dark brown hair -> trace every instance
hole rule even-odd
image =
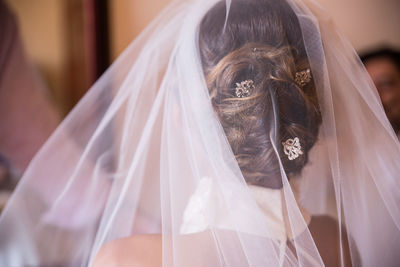
[[[301,88],[294,80],[295,73],[309,68],[307,57],[298,20],[288,4],[281,0],[232,0],[226,25],[224,30],[226,8],[224,0],[215,5],[205,16],[200,24],[199,45],[203,67],[213,106],[219,118],[243,174],[248,183],[277,188],[282,186],[279,163],[273,148],[275,143],[286,172],[291,175],[299,173],[308,160],[308,152],[316,141],[321,118],[314,83],[311,81]],[[283,152],[282,142],[298,136],[304,154],[292,161]],[[238,98],[235,93],[236,83],[249,79],[254,80],[254,87],[249,97]]]

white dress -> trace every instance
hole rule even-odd
[[[182,222],[180,229],[180,234],[190,234],[202,232],[209,229],[220,229],[236,231],[252,235],[270,238],[279,242],[280,265],[282,267],[287,241],[291,241],[308,229],[311,219],[311,214],[298,202],[298,195],[296,191],[296,185],[292,182],[291,187],[301,213],[305,222],[301,227],[291,229],[285,202],[284,197],[284,189],[274,189],[253,185],[248,185],[251,195],[258,207],[254,208],[240,201],[234,192],[241,186],[232,184],[226,185],[233,189],[227,194],[223,194],[214,180],[208,177],[203,177],[199,182],[194,192],[191,196],[185,209]],[[265,221],[265,226],[261,229],[252,222],[258,218]],[[227,201],[234,208],[228,212],[226,208]],[[258,214],[262,214],[262,218],[259,218]],[[314,266],[320,266],[318,263]]]

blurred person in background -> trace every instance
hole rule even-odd
[[[33,157],[58,124],[60,120],[56,111],[49,101],[45,85],[34,68],[27,59],[24,50],[20,36],[16,18],[15,16],[2,0],[0,0],[0,212],[7,200],[9,195],[13,188]]]
[[[377,89],[388,118],[391,123],[394,130],[400,139],[400,51],[387,48],[381,48],[359,55],[373,81]]]

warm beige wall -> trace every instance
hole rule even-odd
[[[171,0],[109,0],[110,13],[111,31],[110,35],[111,37],[111,53],[112,59],[115,59],[126,47],[151,21]]]
[[[40,70],[52,92],[53,96],[58,102],[62,95],[62,83],[64,76],[63,71],[66,49],[64,40],[65,36],[63,21],[63,0],[5,0],[17,16],[20,31],[26,51],[29,57]]]
[[[400,48],[400,0],[315,0],[325,7],[332,16],[337,26],[350,41],[357,50],[364,50],[382,44],[390,44]],[[130,42],[151,20],[169,1],[165,0],[109,0],[111,16],[112,58],[116,58]]]
[[[356,49],[360,51],[372,48],[383,44],[390,45],[400,48],[400,0],[316,0],[322,4],[331,15],[336,24],[341,31],[350,41]]]

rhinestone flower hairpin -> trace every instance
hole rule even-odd
[[[250,79],[246,80],[245,80],[239,83],[236,83],[236,89],[235,93],[238,98],[242,98],[250,96],[255,87],[254,86],[254,81]]]
[[[296,72],[295,77],[295,83],[301,87],[303,87],[312,80],[310,79],[312,78],[310,69],[307,69],[302,71]]]
[[[284,142],[282,142],[284,152],[288,157],[289,160],[293,160],[297,158],[301,155],[303,154],[303,153],[300,142],[298,137],[293,138],[295,139],[288,139]]]

